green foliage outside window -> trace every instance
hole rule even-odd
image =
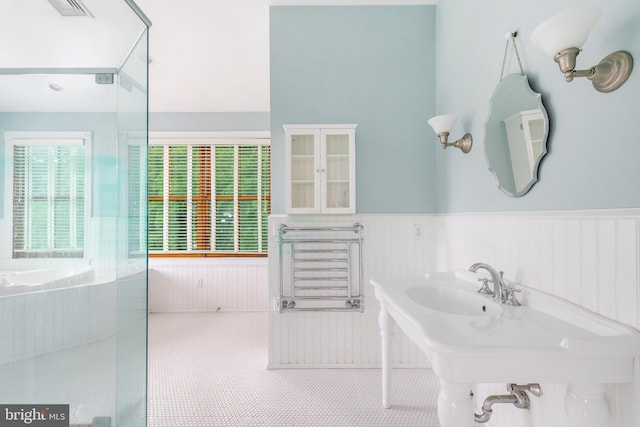
[[[149,252],[179,253],[185,252],[236,253],[265,253],[267,246],[267,220],[270,210],[270,147],[266,145],[203,145],[191,146],[183,145],[167,146],[151,145],[149,151]]]

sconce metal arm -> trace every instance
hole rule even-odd
[[[581,50],[573,47],[562,50],[554,56],[554,61],[559,64],[560,70],[564,73],[566,81],[570,82],[577,77],[586,77],[591,80],[595,89],[601,92],[610,92],[620,87],[628,78],[633,68],[633,58],[627,51],[617,51],[607,56],[598,64],[586,70],[575,70],[577,57]]]
[[[464,153],[468,153],[472,148],[473,140],[471,133],[466,133],[462,138],[456,141],[452,142],[448,142],[448,138],[449,134],[448,132],[441,132],[438,136],[442,145],[444,149],[451,146],[458,148]]]

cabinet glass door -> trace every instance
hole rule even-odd
[[[538,157],[542,155],[543,151],[544,136],[545,128],[545,121],[542,117],[540,118],[535,118],[528,121],[528,126],[532,149],[533,158],[532,162],[534,163],[537,161]]]
[[[325,137],[325,151],[324,155],[326,164],[324,188],[325,200],[325,206],[330,209],[346,209],[350,208],[350,177],[351,173],[350,168],[350,138],[348,134],[327,134]]]
[[[318,167],[316,158],[315,135],[311,134],[295,134],[291,136],[291,155],[290,159],[291,181],[291,208],[298,209],[311,209],[316,208],[317,204],[315,191],[317,178],[316,170]]]

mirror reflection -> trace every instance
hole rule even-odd
[[[541,99],[541,95],[531,89],[526,75],[516,74],[508,74],[497,86],[491,99],[490,112],[485,127],[485,153],[489,168],[496,177],[500,189],[506,194],[512,197],[518,197],[526,194],[537,180],[537,173],[540,162],[546,153],[546,144],[548,133],[548,116]]]

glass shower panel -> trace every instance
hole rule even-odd
[[[147,145],[147,26],[126,0],[84,0],[94,16],[72,20],[61,37],[73,35],[89,42],[94,35],[101,45],[86,56],[79,51],[72,58],[51,51],[59,37],[53,30],[18,38],[43,44],[25,53],[26,63],[21,67],[19,53],[0,58],[0,260],[0,425],[4,425],[7,414],[31,411],[63,418],[69,426],[146,426],[147,248],[146,224],[147,212],[146,170]],[[107,41],[117,45],[107,60],[99,56],[108,49]],[[11,24],[0,15],[0,27],[7,28]],[[67,63],[48,63],[60,59],[71,60]],[[47,1],[38,7],[50,8]],[[42,17],[52,12],[44,9]]]
[[[0,242],[0,399],[0,405],[22,405],[26,411],[35,408],[40,412],[42,405],[68,405],[68,419],[71,425],[102,423],[116,419],[116,386],[118,338],[117,333],[117,281],[110,269],[116,254],[115,243],[105,229],[112,220],[100,210],[95,201],[113,190],[107,183],[117,181],[115,164],[102,161],[110,146],[117,146],[117,107],[112,101],[117,98],[115,85],[102,85],[98,88],[91,87],[88,92],[94,94],[93,99],[78,103],[63,98],[66,91],[75,94],[95,83],[93,75],[0,75],[0,87],[21,86],[25,92],[20,111],[0,111],[0,145],[3,156],[3,208],[0,222],[3,238]],[[30,94],[52,82],[64,87],[62,93],[50,90],[39,103]],[[70,110],[74,106],[78,111],[57,111],[52,97]],[[96,185],[96,175],[107,184]],[[6,98],[12,98],[11,91],[4,91]],[[0,425],[4,413],[0,410]]]
[[[117,215],[117,263],[116,267],[117,283],[116,313],[117,321],[116,405],[117,415],[117,425],[132,426],[143,425],[146,420],[147,324],[147,130],[147,72],[148,39],[146,30],[120,69],[118,91],[118,153],[119,209]]]

